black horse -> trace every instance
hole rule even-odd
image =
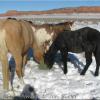
[[[89,66],[92,62],[92,53],[94,54],[96,62],[96,67],[95,76],[98,76],[99,72],[100,58],[100,32],[97,30],[89,27],[85,27],[74,31],[67,31],[67,30],[59,34],[55,40],[50,47],[50,49],[46,52],[48,53],[44,54],[44,61],[48,66],[49,68],[53,68],[52,67],[54,63],[54,59],[56,54],[58,50],[60,50],[62,58],[62,59],[64,66],[64,74],[68,73],[67,72],[67,64],[68,56],[68,52],[73,52],[78,53],[85,52],[86,64],[84,68],[81,73],[81,75],[85,75],[86,72]],[[67,54],[67,58],[66,56]]]

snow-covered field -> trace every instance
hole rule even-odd
[[[51,70],[40,70],[38,67],[37,63],[33,62],[35,61],[30,60],[25,67],[25,73],[24,80],[25,84],[29,84],[35,88],[36,93],[40,99],[76,99],[100,99],[100,75],[97,77],[94,76],[94,72],[96,67],[95,63],[95,59],[93,56],[93,60],[92,63],[87,71],[85,76],[80,76],[80,70],[82,70],[84,66],[83,67],[83,63],[85,66],[85,62],[84,53],[80,54],[73,54],[73,52],[71,57],[72,57],[74,61],[73,62],[75,63],[68,62],[68,73],[65,75],[64,76],[62,69],[60,68],[64,66],[61,65],[60,67],[56,62]],[[72,29],[78,29],[82,27],[89,26],[98,29],[100,32],[100,22],[93,23],[91,22],[83,22],[76,21],[73,26]],[[17,76],[15,76],[14,82],[15,94],[16,96],[21,94],[20,93],[22,92],[23,88],[25,85],[21,86]],[[2,89],[2,74],[0,71],[0,92],[1,96],[3,96]],[[7,94],[10,95],[10,92]],[[1,70],[1,66],[0,68]]]

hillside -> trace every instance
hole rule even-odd
[[[82,6],[84,7],[80,7],[66,8],[55,9],[44,11],[20,11],[12,10],[5,12],[7,13],[1,14],[0,13],[0,17],[7,16],[13,16],[26,15],[33,15],[46,14],[60,14],[73,13],[100,13],[100,6],[96,6],[90,7]]]

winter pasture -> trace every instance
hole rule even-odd
[[[70,58],[72,62],[68,62],[68,72],[65,76],[63,73],[62,69],[63,65],[61,64],[56,63],[54,64],[52,69],[50,70],[42,70],[38,68],[38,64],[31,59],[28,61],[25,67],[25,73],[24,80],[25,84],[29,84],[34,87],[36,93],[38,97],[38,98],[43,99],[49,99],[47,100],[54,99],[63,99],[61,100],[68,99],[100,99],[100,75],[97,77],[94,76],[94,72],[96,67],[95,63],[95,59],[93,55],[92,59],[93,59],[92,63],[87,71],[85,76],[80,76],[80,72],[83,68],[85,64],[85,62],[84,53],[78,54],[73,53],[69,53],[69,58]],[[88,20],[90,21],[85,20],[81,21],[76,20],[74,23],[73,27],[72,25],[72,30],[78,29],[83,27],[88,26],[96,29],[100,31],[100,21],[98,20],[94,21]],[[14,83],[15,95],[18,96],[19,96],[23,89],[23,87],[26,85],[21,85],[19,81],[17,76],[15,74]],[[2,91],[3,90],[2,87],[2,68],[0,64],[0,96],[2,99],[4,95],[8,97],[12,96],[12,92],[6,93],[5,91],[5,95]],[[60,62],[58,58],[57,57],[57,62]],[[32,97],[32,94],[31,95]]]

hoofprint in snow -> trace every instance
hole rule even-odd
[[[85,76],[81,76],[80,74],[80,70],[83,69],[82,62],[85,66],[85,62],[84,53],[80,53],[82,54],[74,54],[75,57],[78,58],[80,63],[74,62],[79,66],[75,67],[73,63],[68,62],[68,73],[65,75],[64,76],[62,69],[60,68],[64,66],[63,65],[59,66],[56,62],[54,65],[52,69],[50,70],[41,70],[38,68],[38,64],[33,61],[28,61],[26,66],[25,67],[25,73],[24,80],[25,84],[29,84],[34,87],[37,94],[40,99],[91,99],[95,98],[100,99],[100,75],[97,77],[96,77],[93,75],[96,67],[95,59],[93,55],[92,59],[93,59],[92,63],[87,71]],[[93,28],[100,30],[100,24],[98,23],[94,24],[90,22],[91,23],[79,22],[75,22],[73,26],[73,30],[76,29],[78,29],[82,27],[89,26]],[[15,96],[20,95],[21,91],[22,93],[23,88],[25,85],[22,86],[19,81],[17,76],[15,76],[14,82]],[[2,94],[2,72],[0,72],[0,94]],[[8,96],[10,94],[9,92]],[[1,70],[1,66],[0,68]]]

